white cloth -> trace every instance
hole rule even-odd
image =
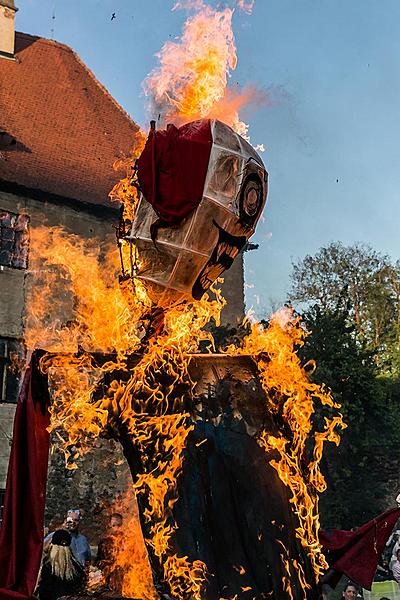
[[[394,577],[397,582],[400,583],[400,561],[396,560],[394,564],[393,563],[392,572]]]
[[[400,548],[400,541],[397,541],[394,546],[392,550],[392,555],[390,561],[389,567],[393,572],[393,567],[395,563],[396,561],[397,563],[397,552]]]

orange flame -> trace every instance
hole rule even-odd
[[[217,323],[224,302],[218,291],[213,302],[206,294],[200,302],[182,302],[166,310],[163,333],[143,343],[140,329],[152,303],[143,284],[134,279],[118,286],[119,261],[117,252],[100,240],[85,241],[62,230],[43,228],[32,229],[32,253],[36,284],[27,303],[26,340],[29,349],[44,348],[53,354],[44,355],[40,365],[49,373],[52,391],[51,428],[57,435],[64,450],[69,468],[75,468],[77,456],[116,419],[126,427],[140,454],[143,468],[134,485],[137,494],[146,502],[147,545],[161,565],[173,598],[200,600],[207,572],[205,565],[199,561],[191,562],[173,552],[172,539],[176,526],[172,517],[172,508],[177,499],[177,479],[182,470],[184,445],[192,427],[188,416],[181,408],[180,390],[194,388],[189,373],[189,363],[201,340],[209,337],[203,328],[212,317]],[[306,549],[318,578],[326,566],[318,539],[318,496],[326,486],[319,467],[325,441],[339,442],[337,429],[344,426],[340,414],[327,420],[323,432],[313,432],[311,422],[315,401],[338,410],[328,391],[310,382],[295,352],[295,347],[302,344],[305,333],[290,313],[275,315],[267,331],[255,325],[240,349],[230,347],[229,354],[247,353],[255,357],[269,402],[265,409],[278,415],[289,429],[290,437],[261,434],[258,442],[267,450],[275,450],[280,458],[271,463],[291,492],[291,502],[299,520],[297,535]],[[200,0],[190,2],[198,12],[186,22],[181,40],[165,44],[159,54],[160,66],[149,75],[144,84],[145,94],[153,99],[152,113],[177,124],[202,117],[221,118],[243,135],[248,127],[239,120],[238,111],[255,96],[251,87],[239,95],[226,87],[237,62],[235,42],[232,30],[232,9],[213,9]],[[140,154],[146,139],[139,130],[131,156],[116,163],[115,167],[125,169],[126,175],[111,193],[111,198],[122,203],[127,228],[135,217],[138,197],[132,163]],[[153,590],[149,580],[140,587],[141,568],[128,569],[127,565],[137,560],[137,550],[126,542],[115,560],[124,570],[124,594],[152,598]],[[121,382],[116,376],[102,398],[93,399],[104,374],[127,368],[127,356],[140,351],[141,359],[131,371],[128,382]],[[301,565],[292,562],[303,590],[308,587]],[[92,352],[113,353],[105,364],[99,365],[93,357]],[[306,446],[311,439],[313,443],[313,457],[307,461]],[[238,5],[249,12],[253,1],[238,0]],[[166,373],[167,384],[160,382],[160,372]],[[128,247],[121,244],[120,253],[128,252]]]
[[[239,119],[238,110],[253,100],[256,91],[250,86],[242,94],[227,88],[228,80],[237,64],[237,56],[232,24],[233,10],[228,8],[218,10],[211,7],[200,0],[189,5],[198,11],[186,21],[181,38],[176,41],[166,43],[157,55],[160,65],[150,73],[143,83],[143,88],[146,96],[151,99],[149,108],[153,119],[159,115],[163,122],[171,122],[178,124],[201,118],[220,118],[242,135],[246,136],[248,126]],[[182,3],[176,3],[175,8],[182,7]]]
[[[112,543],[110,562],[107,569],[103,567],[105,574],[111,576],[111,586],[115,591],[122,592],[123,596],[134,598],[142,598],[148,600],[155,600],[159,597],[155,590],[147,553],[142,534],[134,491],[130,488],[121,500],[112,505],[113,512],[128,516],[120,533]]]
[[[189,415],[181,411],[174,414],[165,414],[169,404],[179,407],[181,398],[174,398],[178,385],[190,390],[194,387],[189,374],[190,353],[197,349],[199,341],[210,337],[202,330],[212,315],[218,323],[220,311],[224,303],[217,291],[215,301],[209,302],[206,294],[202,301],[177,305],[165,313],[165,334],[150,340],[147,351],[132,372],[130,379],[122,389],[119,385],[115,390],[113,402],[119,406],[120,418],[125,424],[139,451],[144,469],[135,482],[136,493],[145,497],[148,507],[143,514],[149,525],[150,534],[147,541],[155,556],[161,563],[173,597],[183,600],[190,597],[194,600],[201,600],[201,593],[206,575],[206,566],[198,560],[191,564],[186,557],[180,557],[172,552],[171,539],[175,529],[171,510],[177,499],[176,483],[182,468],[183,453],[187,436],[193,428],[189,423]],[[160,371],[169,376],[168,384],[162,383],[159,376]]]
[[[146,136],[144,132],[139,129],[135,135],[134,144],[131,150],[131,156],[116,161],[113,166],[116,171],[125,171],[125,177],[118,182],[111,191],[109,195],[110,199],[121,204],[123,208],[123,217],[125,221],[132,222],[135,216],[136,208],[139,200],[139,196],[137,188],[135,184],[134,169],[134,162],[139,157],[143,150],[146,140]]]
[[[256,360],[262,384],[268,399],[267,409],[278,416],[285,426],[277,437],[264,432],[259,436],[259,443],[267,451],[276,450],[280,460],[271,460],[271,465],[275,468],[284,484],[288,487],[292,495],[290,501],[299,520],[299,526],[295,532],[306,550],[318,581],[328,567],[318,537],[320,527],[318,506],[319,496],[326,488],[326,482],[320,470],[320,465],[324,444],[329,441],[338,445],[340,441],[338,430],[346,427],[338,410],[340,406],[334,402],[329,390],[310,381],[309,376],[310,369],[304,369],[296,352],[296,348],[303,345],[306,332],[302,329],[299,318],[294,318],[292,309],[285,308],[274,315],[267,330],[258,324],[253,325],[250,333],[244,340],[242,348],[229,347],[227,351],[232,355],[244,353],[252,355]],[[323,431],[313,431],[312,418],[316,402],[336,410],[337,414],[326,419]],[[313,446],[312,457],[308,457],[307,447],[311,441]],[[297,569],[300,582],[304,586],[304,574]],[[288,430],[291,435],[284,434],[283,430]]]
[[[191,353],[197,350],[199,342],[211,336],[202,330],[212,316],[218,324],[224,301],[217,290],[215,300],[211,301],[206,294],[200,302],[184,302],[171,307],[165,314],[164,333],[143,344],[136,334],[138,323],[150,306],[144,289],[133,282],[126,282],[127,288],[121,288],[116,281],[117,259],[115,251],[100,253],[101,242],[86,242],[61,230],[38,228],[32,232],[36,260],[33,265],[39,285],[32,290],[26,322],[26,339],[30,348],[40,347],[50,351],[41,359],[41,368],[49,374],[53,400],[51,408],[51,430],[55,431],[65,454],[68,468],[76,468],[76,460],[115,418],[124,423],[142,456],[143,472],[139,474],[135,486],[137,493],[145,495],[148,507],[144,514],[149,523],[148,545],[162,566],[173,597],[183,600],[189,596],[196,600],[200,600],[206,572],[206,566],[198,561],[192,563],[172,552],[171,537],[175,529],[171,511],[176,498],[176,482],[182,467],[182,456],[186,438],[192,428],[185,413],[165,414],[169,403],[180,402],[173,395],[177,386],[191,390],[193,386],[188,369]],[[139,349],[143,356],[132,372],[128,383],[113,381],[104,397],[94,401],[94,395],[105,372],[126,367],[126,357]],[[111,353],[115,356],[102,365],[96,363],[92,352]],[[171,379],[165,388],[157,376],[162,370]],[[135,585],[135,575],[131,573],[127,589]],[[75,307],[66,318],[65,313],[72,303]]]
[[[178,386],[194,387],[188,371],[191,353],[196,351],[200,340],[210,337],[202,330],[212,316],[219,323],[219,313],[224,303],[218,292],[213,303],[205,296],[201,302],[185,302],[172,307],[166,312],[164,333],[150,340],[144,349],[134,327],[147,307],[132,287],[129,295],[115,283],[116,253],[110,252],[100,259],[104,268],[99,267],[99,254],[92,244],[67,235],[63,231],[38,228],[33,234],[34,244],[38,247],[39,267],[46,266],[51,271],[46,286],[42,285],[29,303],[26,337],[32,347],[39,346],[57,352],[42,358],[42,367],[51,374],[53,397],[51,429],[55,430],[63,443],[69,467],[74,469],[76,455],[71,456],[71,446],[78,455],[84,452],[86,444],[102,433],[112,414],[124,422],[141,453],[143,469],[135,484],[136,493],[146,496],[148,507],[143,516],[149,523],[150,534],[147,542],[162,565],[173,596],[183,600],[190,591],[194,600],[200,600],[207,567],[198,561],[192,564],[172,552],[171,541],[175,526],[171,518],[171,510],[176,498],[176,483],[182,468],[182,456],[187,436],[192,428],[186,413],[166,414],[168,405],[179,407],[179,399],[173,395]],[[229,354],[249,353],[256,358],[262,383],[269,399],[266,409],[280,416],[291,433],[290,437],[261,434],[258,442],[267,450],[276,450],[281,458],[270,462],[292,494],[291,501],[300,524],[296,532],[308,554],[318,578],[327,567],[318,540],[318,496],[326,487],[319,465],[325,441],[339,442],[337,427],[344,427],[340,414],[326,420],[324,431],[313,433],[311,419],[316,401],[335,409],[339,408],[324,388],[311,383],[295,352],[304,342],[305,333],[288,308],[274,315],[268,330],[254,324],[241,349],[229,347]],[[93,403],[93,393],[104,372],[123,366],[126,355],[140,348],[143,355],[126,385],[115,379],[104,398]],[[55,269],[60,267],[65,291],[74,297],[75,311],[66,325],[55,316],[65,309],[65,303],[57,304],[59,290],[55,283]],[[99,367],[88,352],[95,351],[115,352],[117,359]],[[303,590],[308,586],[300,565],[294,565]],[[306,445],[313,439],[313,459],[306,460]],[[163,371],[169,376],[168,386],[162,385],[157,374]],[[60,353],[60,346],[71,353],[80,347],[80,355]]]

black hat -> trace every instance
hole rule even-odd
[[[61,529],[55,531],[52,537],[51,542],[53,545],[66,546],[70,546],[71,542],[71,537],[70,533],[67,530]]]

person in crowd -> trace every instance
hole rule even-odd
[[[344,600],[355,600],[357,597],[358,592],[357,587],[353,582],[349,581],[345,586],[344,590],[343,591],[343,596]]]
[[[81,513],[79,509],[68,509],[66,517],[63,526],[71,535],[72,540],[71,543],[71,550],[75,557],[84,567],[89,565],[91,561],[91,553],[90,546],[86,537],[79,532],[79,528],[81,519]],[[48,534],[44,540],[44,548],[45,550],[52,539],[53,533]]]
[[[398,549],[396,555],[396,559],[392,566],[392,571],[394,579],[400,584],[400,549]]]
[[[385,581],[392,579],[392,576],[390,571],[389,570],[389,563],[387,559],[384,554],[383,554],[377,566],[377,569],[374,577],[374,581],[378,582]]]
[[[34,595],[41,600],[56,600],[62,596],[78,594],[83,591],[85,584],[85,572],[83,567],[75,558],[71,550],[71,545],[72,537],[69,531],[63,529],[59,529],[54,532],[43,559],[38,586]]]
[[[101,570],[108,586],[115,591],[122,592],[122,584],[123,574],[120,567],[115,564],[116,551],[120,548],[123,541],[123,518],[121,514],[117,513],[113,513],[110,517],[110,522],[108,531],[106,536],[99,541],[97,555],[95,563],[97,567]]]
[[[322,587],[320,598],[320,600],[328,600],[329,596],[328,594],[328,590],[323,588]]]
[[[392,570],[393,565],[396,560],[396,553],[400,546],[400,530],[397,529],[392,533],[387,542],[384,551],[384,558],[388,561],[389,565],[389,569]]]

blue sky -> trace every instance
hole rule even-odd
[[[247,304],[262,317],[285,301],[292,261],[314,253],[323,245],[339,240],[346,244],[364,242],[395,259],[400,259],[400,159],[399,144],[400,122],[400,0],[256,0],[252,16],[235,11],[234,24],[239,62],[231,81],[241,86],[252,83],[267,93],[270,103],[240,115],[249,123],[252,142],[265,144],[266,152],[262,155],[270,175],[270,194],[264,216],[253,239],[261,248],[246,255]],[[154,55],[166,41],[179,35],[187,14],[181,10],[171,12],[173,0],[17,0],[17,30],[50,38],[54,26],[54,38],[72,47],[137,123],[147,126],[140,83],[157,63]]]

